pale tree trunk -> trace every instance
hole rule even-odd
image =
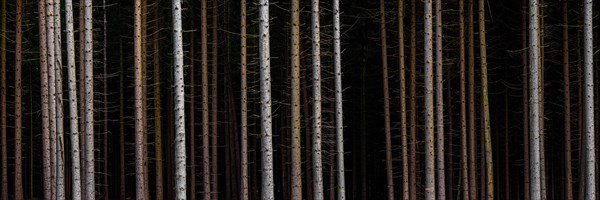
[[[93,80],[93,29],[92,25],[93,21],[92,10],[92,0],[84,0],[84,33],[84,43],[85,81],[85,130],[85,143],[86,179],[86,186],[85,193],[86,199],[91,200],[95,200],[95,181],[94,174],[95,176],[94,153],[94,109],[93,105],[94,101]]]
[[[0,94],[1,98],[0,102],[1,106],[0,126],[1,126],[2,160],[2,195],[3,199],[8,199],[8,180],[7,147],[6,148],[7,142],[6,134],[7,130],[6,117],[7,117],[6,108],[7,108],[6,103],[6,64],[7,60],[6,55],[6,15],[7,11],[6,6],[6,0],[2,0],[1,27],[0,49],[1,49],[0,57],[1,67],[0,71],[1,75]]]
[[[436,187],[438,188],[437,193],[437,199],[446,199],[445,172],[444,157],[445,153],[444,144],[444,119],[443,78],[443,69],[442,46],[442,5],[441,0],[435,0],[435,77],[435,99],[436,103],[435,107],[436,139],[436,175],[437,183]]]
[[[15,169],[14,180],[15,194],[14,198],[19,200],[23,199],[22,171],[22,80],[21,76],[22,72],[22,22],[23,4],[22,0],[16,0],[16,32],[15,45],[16,43],[15,52],[15,102],[14,106],[15,110]]]
[[[564,170],[566,182],[566,187],[565,200],[573,200],[572,173],[572,161],[571,134],[571,112],[570,89],[570,77],[569,52],[569,48],[568,23],[569,25],[568,16],[568,1],[563,1],[563,57],[563,69],[564,103],[564,132],[565,130],[564,141],[565,166]]]
[[[147,184],[145,167],[146,163],[144,151],[146,145],[143,141],[145,133],[143,127],[144,123],[143,121],[144,117],[143,104],[143,76],[142,72],[143,58],[142,50],[143,46],[142,35],[142,14],[142,0],[136,0],[135,3],[134,14],[135,12],[134,21],[134,80],[135,102],[135,158],[136,162],[135,166],[136,170],[136,197],[138,200],[147,199]]]
[[[387,195],[389,200],[394,200],[394,184],[393,180],[394,176],[393,174],[392,155],[391,133],[390,120],[389,90],[388,72],[387,51],[387,42],[385,12],[385,0],[380,0],[380,33],[382,57],[383,90],[384,96],[384,115],[385,135],[386,167]]]
[[[47,51],[48,73],[49,96],[50,128],[50,152],[51,174],[51,198],[56,199],[56,173],[57,169],[56,158],[56,110],[56,87],[55,70],[56,64],[55,53],[55,39],[54,35],[55,31],[54,14],[54,0],[46,0],[46,23],[47,27],[46,33],[47,41],[47,45],[48,53]]]
[[[486,199],[490,200],[494,200],[494,178],[493,163],[492,146],[490,124],[489,104],[488,95],[487,64],[486,39],[485,16],[485,0],[479,0],[479,28],[481,71],[481,75],[483,114],[484,131],[485,145],[485,163],[487,175]]]
[[[47,52],[46,34],[45,5],[45,1],[38,1],[38,10],[40,50],[40,74],[41,86],[42,128],[42,136],[43,180],[44,199],[51,199],[51,174],[50,151],[50,133],[49,110],[49,94],[48,75]]]
[[[211,190],[210,170],[209,133],[209,121],[208,88],[208,48],[207,39],[208,35],[207,30],[207,5],[206,0],[201,0],[201,49],[202,53],[201,58],[202,82],[202,156],[203,160],[202,164],[203,188],[203,200],[210,200]]]
[[[584,55],[584,81],[585,85],[584,94],[585,98],[584,103],[585,137],[586,157],[585,162],[586,168],[586,178],[585,183],[586,187],[585,194],[585,199],[589,200],[596,199],[596,183],[595,172],[596,166],[595,159],[595,147],[594,138],[595,134],[594,130],[594,91],[593,68],[594,70],[593,61],[593,11],[592,0],[586,0],[584,3]]]
[[[162,126],[161,122],[162,118],[161,113],[161,93],[160,86],[161,88],[160,75],[160,40],[159,11],[159,0],[155,0],[154,21],[154,39],[153,43],[154,57],[153,61],[154,67],[154,72],[153,76],[154,82],[153,86],[154,92],[154,114],[155,144],[156,168],[156,199],[161,200],[164,198],[163,179],[163,166],[162,143]]]
[[[425,159],[425,199],[429,200],[433,200],[436,198],[435,177],[434,130],[434,119],[433,74],[433,39],[432,34],[433,30],[432,23],[432,0],[426,0],[424,3],[424,58],[424,82],[425,116]]]
[[[261,113],[262,128],[261,138],[262,184],[262,200],[274,200],[273,160],[272,135],[271,93],[270,59],[269,28],[269,0],[259,0],[259,41],[260,73]]]
[[[241,142],[240,146],[241,150],[241,188],[239,188],[241,191],[241,200],[249,200],[248,165],[248,129],[247,114],[248,112],[247,105],[247,48],[246,43],[247,39],[246,30],[246,0],[241,0],[241,12],[240,16],[241,20],[240,35],[240,49],[241,81],[241,102],[240,100],[241,108]]]
[[[212,94],[211,103],[211,145],[211,185],[211,199],[218,199],[218,131],[218,65],[218,20],[218,8],[219,0],[213,0],[212,17],[212,65],[211,90]]]
[[[81,199],[81,174],[80,159],[78,118],[77,95],[75,58],[74,35],[72,0],[65,0],[66,20],[66,29],[67,33],[66,37],[67,41],[67,56],[68,78],[69,100],[70,124],[70,129],[71,133],[70,137],[71,141],[72,189],[72,199],[77,200]]]
[[[333,20],[334,60],[335,88],[335,102],[336,137],[337,159],[337,182],[338,186],[337,191],[337,196],[339,200],[345,200],[345,174],[344,153],[343,110],[342,104],[343,102],[342,74],[341,63],[340,24],[340,17],[339,0],[333,0]],[[298,90],[298,96],[299,94],[299,82],[297,82]],[[299,139],[300,137],[298,133],[298,143],[300,143]],[[299,112],[299,102],[298,100],[298,114]],[[300,169],[300,162],[298,165],[298,169]]]
[[[320,40],[320,24],[319,20],[320,16],[319,4],[319,0],[311,0],[311,11],[312,49],[312,61],[313,68],[312,72],[313,86],[313,135],[312,139],[313,145],[312,151],[313,163],[312,161],[314,179],[313,180],[314,200],[323,200],[323,183],[322,170],[321,131],[321,78]]]
[[[464,0],[459,0],[459,48],[460,88],[460,117],[461,131],[460,135],[461,145],[461,179],[462,185],[461,185],[463,200],[470,200],[469,173],[468,150],[468,145],[467,140],[468,136],[467,127],[466,97],[465,62],[465,39],[464,16]]]
[[[63,137],[64,129],[63,110],[62,77],[62,58],[61,37],[62,31],[61,24],[60,5],[60,1],[56,0],[54,6],[54,11],[55,35],[54,33],[55,41],[55,76],[56,84],[55,82],[56,92],[56,156],[57,166],[56,175],[57,193],[56,195],[58,200],[66,199],[65,192],[65,179],[64,175],[65,171],[64,162],[64,148]]]
[[[530,18],[529,25],[529,40],[530,38],[529,47],[530,54],[529,73],[530,73],[529,88],[530,131],[530,160],[531,158],[530,167],[531,170],[530,175],[531,199],[538,200],[542,199],[540,164],[540,117],[539,119],[540,111],[540,100],[539,96],[540,84],[539,80],[540,78],[539,67],[540,61],[539,56],[539,42],[538,38],[539,34],[538,25],[538,0],[530,0],[529,5],[529,14]]]
[[[175,92],[175,116],[176,122],[175,126],[176,130],[175,143],[176,182],[175,187],[175,198],[181,200],[186,199],[186,170],[185,135],[185,115],[184,78],[183,69],[184,65],[183,58],[183,41],[182,37],[181,6],[180,0],[176,0],[172,2],[173,22],[173,39],[174,43],[173,47],[175,70],[174,68]]]
[[[300,4],[300,0],[293,0],[291,3],[291,30],[292,34],[291,41],[291,62],[292,66],[291,75],[291,86],[292,90],[291,95],[291,103],[292,107],[291,112],[291,128],[292,126],[291,135],[291,160],[292,164],[291,171],[291,177],[292,185],[291,198],[294,200],[302,200],[302,174],[301,167],[302,163],[301,152],[301,129],[300,94]]]
[[[399,55],[399,61],[400,73],[399,71],[400,79],[400,107],[401,129],[401,142],[402,164],[402,182],[403,200],[409,200],[410,190],[409,173],[409,169],[407,139],[407,130],[406,107],[406,87],[405,68],[404,27],[404,0],[398,0],[398,19],[399,27],[398,25]]]

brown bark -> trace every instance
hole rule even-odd
[[[385,13],[385,0],[380,0],[380,29],[382,58],[383,78],[384,108],[385,138],[386,160],[386,168],[387,190],[387,195],[389,200],[394,200],[394,189],[392,159],[391,129],[390,124],[390,116],[389,93],[388,73],[387,52],[387,41]]]
[[[211,170],[211,199],[218,199],[218,155],[218,99],[218,46],[219,43],[218,38],[218,24],[219,0],[213,0],[212,15],[212,56],[211,89],[212,94],[211,103]]]
[[[410,185],[416,186],[417,184],[416,180],[417,175],[416,160],[416,144],[417,140],[416,136],[417,126],[417,122],[416,117],[418,112],[416,105],[416,38],[416,4],[415,0],[411,0],[411,17],[410,46],[410,56],[411,54],[410,62],[410,91],[409,95],[410,113],[409,123],[410,133],[410,140],[409,161],[410,159],[409,168],[409,179]],[[415,186],[410,191],[410,200],[416,200],[417,191]]]
[[[160,29],[159,20],[160,22],[159,13],[159,0],[154,1],[154,18],[153,49],[154,57],[153,61],[154,67],[154,82],[153,86],[154,94],[154,119],[155,139],[156,173],[156,199],[161,200],[164,198],[163,185],[163,167],[162,144],[162,126],[161,122],[162,118],[161,109],[161,88],[160,70],[161,66],[160,59]]]
[[[564,108],[564,129],[565,133],[564,138],[564,146],[565,166],[564,171],[566,179],[565,188],[566,186],[565,200],[572,200],[573,198],[572,178],[571,137],[571,112],[570,89],[570,78],[569,52],[568,21],[568,1],[563,1],[563,44],[563,64]]]
[[[468,114],[469,140],[469,172],[470,199],[478,199],[477,196],[478,187],[477,189],[476,162],[476,143],[475,122],[476,118],[475,107],[475,71],[475,57],[474,48],[475,44],[474,35],[474,13],[473,8],[474,4],[474,0],[469,0],[468,9],[468,77],[468,98],[467,102],[469,115]]]
[[[21,76],[22,70],[22,26],[23,0],[17,0],[16,3],[16,36],[15,41],[16,45],[15,50],[15,117],[15,171],[14,180],[15,194],[14,198],[18,200],[23,199],[22,169],[22,80]]]
[[[1,109],[0,120],[1,138],[2,148],[1,146],[2,166],[2,195],[3,199],[8,199],[8,181],[7,146],[7,124],[6,120],[7,116],[6,109],[7,109],[6,90],[6,65],[7,61],[6,54],[6,40],[7,36],[6,27],[6,14],[7,10],[6,5],[6,0],[2,0],[1,5],[2,9],[1,18],[1,23],[0,50],[1,50],[0,55],[0,74],[1,78],[0,91],[1,101],[0,99]]]
[[[208,48],[207,39],[208,35],[207,30],[207,5],[206,0],[202,0],[201,3],[201,52],[202,52],[201,57],[202,83],[202,154],[203,160],[202,164],[203,170],[202,169],[203,183],[203,200],[209,200],[211,196],[211,187],[210,166],[209,139],[209,116],[208,93],[208,54],[207,52]]]
[[[459,54],[460,82],[460,103],[461,139],[461,180],[462,184],[461,188],[462,190],[463,200],[469,200],[470,198],[469,168],[468,155],[468,145],[467,140],[468,136],[467,127],[467,115],[466,94],[465,69],[465,53],[466,55],[465,46],[464,9],[464,0],[460,0],[459,3]]]

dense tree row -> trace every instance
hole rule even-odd
[[[1,199],[244,199],[479,199],[596,199],[598,165],[597,130],[600,117],[597,43],[592,38],[598,34],[598,7],[593,7],[593,1],[541,0],[491,2],[483,0],[368,1],[352,0],[231,1],[227,0],[171,1],[150,0],[120,1],[67,0],[1,1],[0,57]]]

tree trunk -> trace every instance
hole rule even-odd
[[[15,52],[15,105],[14,103],[15,111],[15,169],[14,180],[15,194],[14,198],[18,200],[23,199],[22,168],[22,80],[21,76],[22,72],[22,16],[23,4],[22,0],[16,0],[16,32],[15,45],[16,43]]]
[[[292,90],[291,95],[291,103],[292,107],[291,112],[292,119],[291,120],[291,158],[292,162],[291,171],[292,186],[291,195],[291,199],[296,200],[302,200],[302,174],[301,167],[302,163],[301,150],[301,129],[300,96],[300,5],[300,0],[293,0],[291,4],[291,30],[292,34],[291,43],[291,62],[292,66],[291,75],[291,86]]]
[[[538,38],[539,34],[538,29],[538,0],[530,0],[529,5],[530,12],[529,35],[530,43],[529,41],[530,59],[529,72],[530,77],[529,84],[529,91],[530,100],[529,98],[530,122],[530,139],[531,149],[530,153],[531,163],[530,161],[531,169],[530,179],[531,181],[531,199],[538,200],[542,198],[541,184],[540,159],[540,119],[539,117],[540,113],[539,106],[540,102],[539,95],[540,85],[539,78],[540,80],[539,67],[540,62],[539,55],[539,42]]]
[[[174,45],[173,43],[174,61],[175,99],[175,152],[176,174],[175,172],[176,182],[175,187],[176,189],[175,198],[181,200],[186,199],[186,164],[185,141],[185,115],[184,78],[183,69],[184,65],[183,58],[183,46],[181,14],[181,4],[180,0],[176,0],[172,2],[173,32],[173,37]]]
[[[6,97],[7,94],[6,89],[6,65],[7,61],[6,54],[6,15],[7,11],[6,6],[6,0],[2,0],[1,29],[0,47],[1,51],[0,56],[0,62],[1,67],[0,72],[1,80],[0,89],[1,101],[0,99],[1,109],[0,124],[1,128],[2,158],[2,195],[3,199],[8,199],[8,167],[7,160],[8,162],[7,153],[7,135],[6,137],[7,127],[6,121],[7,115],[6,110],[7,106]]]
[[[417,122],[416,117],[418,112],[416,105],[416,38],[416,0],[411,0],[411,17],[410,48],[410,52],[411,56],[410,61],[410,90],[409,97],[410,111],[411,111],[409,123],[410,125],[410,142],[409,161],[410,159],[409,168],[409,179],[410,185],[415,186],[410,189],[410,200],[417,200],[417,185],[416,178],[418,172],[416,166],[416,145],[417,140],[416,136],[417,126]]]
[[[211,89],[212,93],[211,110],[211,144],[211,191],[212,189],[211,195],[213,200],[218,199],[218,156],[218,99],[218,43],[219,45],[218,36],[218,8],[219,0],[213,0],[212,17],[212,66]]]
[[[404,31],[404,0],[398,0],[398,19],[399,27],[398,25],[399,55],[399,59],[400,73],[399,71],[400,79],[400,107],[401,129],[401,140],[402,162],[402,182],[403,200],[409,200],[410,194],[409,169],[407,134],[406,104],[406,81],[405,74],[406,68],[405,64]]]
[[[70,123],[71,154],[72,168],[72,199],[77,200],[81,199],[81,171],[80,160],[79,137],[78,117],[77,94],[77,86],[75,58],[74,34],[72,0],[65,0],[66,19],[67,57],[68,77],[69,99]]]
[[[48,73],[46,30],[46,24],[45,1],[39,1],[38,4],[39,36],[40,44],[40,64],[41,96],[42,104],[41,102],[42,112],[42,135],[43,181],[44,199],[51,199],[52,197],[51,184],[52,186],[51,175],[50,150],[50,138],[49,105],[49,96]],[[0,39],[2,42],[5,39]],[[1,32],[5,34],[5,31]]]
[[[430,200],[434,200],[436,197],[435,176],[435,167],[434,130],[434,119],[433,74],[433,43],[432,10],[432,0],[426,0],[424,6],[424,61],[424,79],[425,89],[424,93],[425,105],[424,103],[425,111],[425,185],[425,199]]]
[[[334,13],[333,22],[334,30],[333,34],[334,46],[334,63],[335,85],[335,109],[336,131],[337,163],[337,181],[338,185],[337,192],[337,196],[339,200],[345,200],[346,197],[345,192],[345,172],[344,153],[343,110],[343,105],[342,107],[343,100],[342,77],[341,61],[340,26],[340,19],[339,0],[333,0],[333,15]],[[299,80],[295,83],[298,88],[298,101],[299,99]],[[298,145],[300,142],[300,136],[298,133]],[[298,103],[298,113],[299,115],[299,101]],[[298,169],[300,169],[300,163],[298,163]],[[297,177],[301,179],[301,176]]]
[[[584,3],[584,48],[584,81],[585,85],[584,94],[585,98],[584,103],[585,137],[586,157],[585,161],[586,169],[586,182],[585,199],[596,199],[596,187],[595,168],[596,164],[594,134],[595,136],[594,127],[594,91],[593,68],[594,70],[593,61],[593,31],[592,8],[593,0],[586,0]]]
[[[569,54],[569,46],[568,27],[569,23],[568,18],[568,1],[563,1],[563,44],[563,69],[564,103],[564,129],[565,133],[564,138],[564,142],[565,166],[564,171],[566,179],[566,193],[564,198],[567,200],[572,200],[573,198],[572,178],[571,139],[571,113],[570,90],[570,82],[569,75],[570,77]]]
[[[481,71],[481,75],[483,114],[482,118],[484,123],[483,125],[485,142],[485,163],[487,175],[486,199],[490,200],[494,200],[494,175],[491,134],[488,92],[487,62],[487,55],[485,19],[485,0],[479,0],[479,28]]]
[[[208,58],[207,39],[208,35],[207,30],[207,5],[206,0],[201,0],[201,49],[202,53],[201,58],[202,82],[202,154],[203,160],[202,165],[203,169],[202,173],[203,177],[203,200],[209,200],[211,196],[210,160],[209,144],[209,121],[208,88]]]
[[[143,140],[145,133],[143,128],[144,124],[143,120],[144,118],[143,95],[143,57],[144,57],[142,48],[144,48],[142,38],[143,37],[142,30],[142,15],[146,14],[142,12],[142,0],[136,0],[134,12],[135,13],[134,22],[134,81],[135,103],[135,137],[136,183],[136,199],[140,200],[147,199],[147,188],[146,171],[146,157],[144,153],[145,145],[146,145]]]
[[[469,178],[470,176],[469,185],[470,199],[478,199],[477,197],[478,187],[477,189],[476,156],[476,143],[475,122],[476,118],[475,107],[475,55],[474,48],[475,44],[474,35],[474,13],[473,9],[474,5],[474,0],[469,0],[468,15],[468,98],[467,102],[469,115],[468,114],[469,146],[468,144],[469,152]]]
[[[56,25],[54,19],[54,0],[46,0],[46,22],[47,28],[46,32],[48,53],[47,52],[48,60],[48,80],[49,90],[50,132],[50,152],[51,174],[51,198],[56,199],[57,195],[56,191],[57,183],[56,174],[57,170],[56,153],[56,134],[56,107],[56,80],[55,76],[56,74],[55,43],[54,30]],[[5,144],[3,148],[6,146]]]
[[[314,200],[323,200],[323,188],[322,165],[322,159],[321,140],[322,136],[321,129],[321,118],[322,114],[321,107],[321,79],[320,38],[320,17],[319,0],[311,0],[311,17],[312,45],[313,77],[312,75],[313,83],[313,134],[312,143],[313,171],[314,177],[313,181],[314,195]]]
[[[270,65],[270,55],[269,32],[269,0],[259,0],[259,39],[260,75],[261,111],[262,130],[261,131],[262,176],[262,200],[274,200],[273,166],[272,130],[271,101],[271,88]]]
[[[470,198],[469,168],[468,151],[468,145],[467,141],[468,135],[467,129],[466,94],[467,91],[465,85],[466,85],[465,80],[465,53],[466,55],[465,47],[464,12],[464,0],[460,0],[459,3],[459,54],[460,82],[460,108],[461,136],[461,180],[462,184],[461,186],[462,190],[463,200],[469,200]]]
[[[241,0],[241,11],[240,44],[240,49],[241,59],[240,63],[241,67],[241,111],[241,145],[240,143],[241,151],[241,188],[239,188],[241,191],[241,200],[249,200],[248,165],[248,128],[247,115],[248,111],[247,106],[247,56],[246,52],[247,52],[246,40],[247,42],[246,27],[246,0]]]
[[[385,134],[386,167],[387,195],[389,200],[394,200],[394,184],[393,180],[394,176],[393,174],[392,157],[391,130],[390,123],[390,116],[389,93],[388,73],[387,52],[387,42],[385,12],[385,0],[380,0],[380,36],[381,41],[383,81],[384,105],[384,112]]]
[[[435,0],[435,72],[436,76],[435,81],[435,94],[436,107],[435,111],[436,135],[436,141],[437,145],[436,150],[436,167],[437,191],[437,199],[446,199],[445,172],[445,160],[444,156],[445,152],[444,145],[444,120],[443,77],[443,69],[442,46],[442,5],[441,0]]]

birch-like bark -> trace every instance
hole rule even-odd
[[[539,95],[540,85],[539,81],[540,77],[539,68],[540,61],[539,56],[539,44],[538,16],[538,0],[529,0],[529,38],[530,40],[529,45],[530,57],[529,71],[530,75],[529,84],[529,108],[530,112],[529,116],[530,122],[530,185],[530,198],[534,200],[540,200],[542,196],[541,184],[540,161],[540,117],[539,119],[540,111],[540,106],[539,108],[540,100]]]
[[[185,135],[185,105],[184,78],[183,69],[184,65],[183,58],[183,47],[181,13],[181,4],[180,0],[174,0],[172,4],[173,20],[173,38],[174,44],[173,48],[175,69],[174,73],[175,87],[175,117],[176,121],[175,128],[175,156],[176,170],[175,175],[176,179],[175,188],[175,198],[179,200],[186,199],[186,170]]]
[[[313,168],[313,188],[314,200],[323,200],[323,188],[322,165],[321,134],[321,115],[322,117],[321,108],[321,77],[320,40],[320,19],[319,0],[311,0],[311,11],[312,51],[313,73],[312,77],[313,81],[313,133],[312,141],[313,143],[312,154],[313,160],[312,164]]]
[[[291,103],[292,107],[291,112],[291,124],[292,128],[291,137],[291,160],[292,164],[291,169],[291,179],[292,183],[291,198],[294,200],[302,200],[302,174],[301,167],[302,163],[301,152],[301,127],[300,96],[300,4],[300,0],[293,0],[291,3],[291,49],[291,86],[292,90],[291,95]]]
[[[271,94],[270,58],[269,29],[269,0],[259,0],[259,44],[260,82],[261,104],[261,116],[262,126],[261,135],[262,173],[262,200],[274,200],[273,162],[272,133]]]
[[[586,185],[585,192],[585,199],[588,200],[596,199],[596,180],[595,171],[596,167],[595,156],[595,143],[594,139],[595,135],[594,122],[594,90],[593,68],[594,70],[593,61],[593,10],[593,0],[586,0],[584,3],[584,33],[584,82],[585,86],[584,93],[585,101],[584,99],[585,142],[586,156],[585,161],[586,165],[585,170],[586,177],[585,184]]]
[[[16,0],[16,32],[15,45],[16,43],[15,52],[15,102],[14,106],[15,110],[15,159],[14,186],[14,198],[18,200],[23,200],[22,169],[22,76],[21,78],[22,70],[22,24],[23,4],[23,0]]]
[[[248,111],[247,106],[247,49],[246,21],[247,19],[246,6],[246,0],[241,0],[241,5],[240,18],[241,24],[240,29],[240,44],[241,84],[241,128],[241,142],[240,146],[241,150],[241,189],[241,200],[249,200],[248,163],[248,128],[247,115]]]
[[[434,119],[433,74],[433,49],[432,4],[432,0],[426,0],[424,3],[424,55],[425,64],[424,66],[425,102],[424,106],[425,108],[425,163],[425,199],[429,200],[433,200],[436,198],[435,177],[434,129]]]
[[[486,199],[490,200],[494,200],[494,176],[493,163],[492,146],[490,124],[489,102],[488,97],[487,63],[486,40],[485,15],[485,0],[479,0],[479,31],[480,49],[481,71],[481,80],[483,112],[484,131],[485,145],[485,159],[487,176]]]
[[[72,180],[72,199],[77,200],[81,199],[81,171],[80,160],[79,137],[77,95],[75,60],[74,33],[72,0],[65,0],[66,22],[67,57],[68,77],[69,101],[70,123],[71,154]]]
[[[86,136],[85,139],[85,148],[86,154],[85,158],[86,162],[86,199],[91,200],[95,200],[95,185],[94,144],[94,92],[93,88],[94,84],[93,79],[93,29],[92,25],[93,21],[92,8],[92,0],[85,0],[84,11],[84,42],[85,42],[84,46],[85,78],[85,126],[86,126],[85,131]]]
[[[39,47],[40,49],[40,69],[41,91],[42,123],[42,135],[43,179],[43,187],[44,199],[51,199],[51,174],[50,151],[50,138],[49,105],[49,96],[48,73],[46,31],[46,26],[45,1],[39,1],[38,4],[39,37],[40,43]]]
[[[49,119],[50,125],[50,152],[51,174],[51,198],[56,199],[56,172],[57,168],[56,157],[56,109],[56,87],[55,70],[56,64],[55,55],[55,39],[54,35],[55,31],[54,14],[54,0],[46,0],[46,22],[47,28],[46,32],[47,42],[47,49],[48,75],[49,97],[49,109],[50,115]]]
[[[142,0],[136,0],[134,7],[134,82],[135,104],[135,152],[136,196],[138,200],[146,199],[147,182],[145,174],[146,174],[145,168],[146,162],[144,152],[144,146],[146,145],[143,141],[144,133],[143,124],[143,79],[142,71],[143,65],[142,42],[142,14]]]
[[[394,184],[393,180],[394,176],[393,174],[391,137],[390,116],[389,93],[388,66],[387,55],[387,41],[385,11],[385,0],[380,0],[380,30],[381,48],[382,56],[381,54],[382,64],[383,83],[384,105],[384,119],[385,135],[386,169],[387,195],[389,200],[394,200]]]
[[[337,170],[337,196],[339,200],[345,200],[345,176],[344,153],[343,110],[343,100],[342,77],[340,33],[340,17],[339,0],[333,0],[333,26],[334,54],[334,63],[335,85],[335,107],[336,111],[335,115],[336,125],[336,131],[337,165],[338,169]],[[298,84],[298,96],[299,94],[299,81]],[[298,101],[298,111],[300,110]],[[300,164],[297,168],[300,169]],[[298,134],[298,141],[300,137]]]
[[[445,161],[444,154],[445,156],[444,133],[444,119],[443,78],[442,38],[442,5],[441,0],[435,0],[435,75],[435,98],[436,110],[435,108],[436,146],[436,163],[437,195],[437,199],[446,199],[445,172]]]
[[[65,171],[64,162],[64,138],[63,140],[64,132],[63,107],[62,76],[62,50],[61,46],[62,41],[61,38],[62,30],[61,25],[60,4],[60,0],[56,0],[54,4],[54,19],[55,27],[54,31],[55,43],[55,73],[56,101],[56,158],[57,164],[56,175],[57,193],[56,195],[58,200],[66,199],[65,192],[65,179],[64,175]]]

